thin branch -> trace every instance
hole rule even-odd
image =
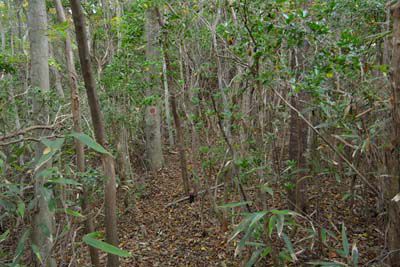
[[[54,125],[33,125],[35,126],[31,126],[24,129],[21,129],[12,133],[2,136],[0,136],[0,141],[6,140],[14,137],[17,136],[23,135],[27,133],[32,131],[41,129],[45,129],[49,130],[54,129]]]

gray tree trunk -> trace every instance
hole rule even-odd
[[[147,44],[146,49],[146,58],[149,64],[149,75],[147,75],[147,80],[148,86],[146,94],[149,97],[158,92],[161,84],[158,65],[159,65],[161,57],[159,49],[159,39],[160,29],[156,7],[151,7],[146,12],[146,23],[145,28]],[[146,151],[149,168],[152,170],[160,169],[163,165],[163,160],[161,134],[161,124],[160,113],[158,103],[154,102],[145,108],[145,127],[146,147]]]
[[[31,87],[38,88],[43,92],[47,92],[50,88],[49,79],[48,50],[47,25],[46,5],[44,0],[31,0],[29,3],[29,10],[28,19],[30,46],[31,66]],[[43,193],[43,188],[46,178],[35,176],[35,195],[37,205],[33,220],[33,224],[32,243],[38,247],[42,258],[47,266],[56,266],[55,260],[51,257],[51,253],[53,242],[52,234],[54,226],[54,217],[53,213],[49,208],[48,201]],[[39,93],[33,100],[33,115],[36,124],[47,124],[48,113],[44,100]],[[37,143],[35,150],[35,157],[37,161],[43,155],[43,145]],[[46,132],[37,132],[38,137]],[[40,265],[39,261],[36,258],[36,265]],[[36,174],[41,171],[41,167]]]
[[[171,148],[174,146],[174,138],[173,131],[171,123],[170,104],[170,95],[168,83],[167,78],[167,68],[166,64],[165,57],[163,57],[163,74],[164,94],[164,99],[165,111],[167,126],[169,144]]]
[[[227,71],[224,69],[224,65],[219,55],[219,52],[217,36],[217,27],[221,19],[222,9],[220,5],[217,10],[217,14],[212,26],[211,27],[212,41],[212,45],[217,67],[217,72],[218,88],[220,92],[222,99],[223,109],[224,113],[223,124],[224,130],[228,138],[231,138],[231,120],[227,116],[230,112],[228,97],[225,91],[226,87],[225,75]]]

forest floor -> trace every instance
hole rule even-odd
[[[227,243],[233,230],[223,231],[215,217],[210,211],[210,202],[207,197],[199,197],[192,203],[186,200],[166,208],[166,205],[184,197],[178,158],[176,154],[169,154],[165,156],[166,162],[164,169],[154,173],[149,173],[139,197],[128,196],[122,191],[118,192],[120,246],[125,250],[131,252],[134,257],[121,259],[122,266],[144,267],[159,266],[225,266],[229,267],[244,266],[240,259],[234,257],[234,242]],[[376,225],[382,225],[382,215],[370,213],[375,210],[375,198],[363,199],[356,201],[353,208],[349,208],[349,201],[342,200],[349,187],[349,183],[338,183],[334,178],[322,177],[317,177],[318,182],[309,185],[309,202],[308,217],[318,231],[323,227],[336,235],[336,240],[331,239],[329,247],[319,247],[317,243],[312,251],[306,249],[299,257],[301,263],[290,266],[305,266],[307,262],[313,259],[321,260],[326,259],[344,262],[344,259],[339,256],[336,249],[341,249],[341,225],[345,224],[350,245],[355,244],[360,253],[360,266],[384,266],[382,261],[385,257],[383,246],[383,229],[379,229]],[[280,188],[274,188],[274,197],[268,200],[268,206],[272,209],[286,209],[285,193]],[[249,200],[257,200],[257,193],[251,189],[247,189]],[[101,254],[102,261],[106,261],[106,254]],[[292,242],[296,245],[296,236]],[[305,236],[298,236],[299,240]],[[86,262],[89,260],[86,254]]]
[[[121,247],[132,253],[134,257],[123,260],[123,266],[223,266],[239,266],[233,259],[233,246],[227,243],[230,233],[221,231],[217,221],[210,214],[210,205],[206,199],[202,208],[201,196],[190,204],[187,200],[167,208],[166,205],[184,196],[178,158],[174,155],[167,155],[166,160],[166,167],[147,179],[143,195],[136,200],[135,207],[127,210],[119,219],[121,242]]]

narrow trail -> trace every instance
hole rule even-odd
[[[175,155],[168,155],[166,167],[147,180],[144,195],[136,200],[136,207],[129,210],[119,217],[121,247],[135,255],[131,258],[122,260],[122,266],[240,266],[233,259],[233,250],[231,244],[226,244],[230,233],[221,231],[215,220],[210,217],[208,200],[204,200],[203,217],[204,228],[201,224],[201,200],[199,199],[192,203],[184,202],[180,203],[174,207],[165,208],[165,205],[183,196],[183,191],[178,161]],[[119,204],[124,202],[120,199]]]

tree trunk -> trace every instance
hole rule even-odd
[[[29,2],[29,13],[28,20],[31,60],[31,87],[38,88],[43,92],[48,92],[50,88],[49,73],[48,56],[47,21],[46,6],[44,0],[33,0]],[[45,262],[46,266],[56,266],[55,260],[51,257],[51,253],[53,242],[54,217],[53,213],[49,208],[48,201],[43,193],[43,187],[45,182],[45,177],[36,175],[41,172],[44,168],[49,167],[48,163],[35,173],[35,195],[37,202],[37,206],[33,220],[33,224],[32,243],[38,247],[41,257]],[[40,93],[33,99],[33,112],[35,120],[35,124],[42,125],[47,123],[48,110],[45,105],[45,102]],[[35,148],[35,156],[36,160],[40,159],[43,153],[44,146],[39,142]],[[39,137],[46,132],[41,131],[36,132]],[[35,258],[36,267],[42,264]]]
[[[68,79],[71,91],[71,108],[73,123],[73,127],[74,131],[79,133],[82,132],[81,127],[81,118],[78,88],[77,75],[74,63],[74,57],[72,49],[70,36],[67,31],[65,38],[65,52],[67,68]],[[82,208],[86,216],[87,214],[87,219],[85,222],[85,232],[90,233],[95,231],[94,223],[89,211],[89,202],[87,189],[84,186],[83,190],[82,203]],[[83,144],[80,141],[76,140],[74,142],[75,147],[75,151],[77,158],[77,167],[79,172],[82,173],[86,171],[85,162],[85,157]],[[61,0],[54,0],[56,10],[58,19],[60,23],[65,23],[66,19],[64,9],[62,5]],[[99,252],[93,247],[89,246],[89,251],[91,259],[92,265],[96,267],[100,267]]]
[[[167,83],[167,87],[171,89],[171,105],[172,113],[175,125],[177,137],[177,144],[179,156],[183,185],[186,196],[190,196],[190,185],[188,176],[187,163],[186,157],[184,135],[179,115],[177,110],[176,95],[176,89],[174,85],[174,81],[173,77],[174,71],[169,55],[168,34],[167,29],[164,29],[162,41],[163,61],[165,64],[165,78]],[[164,26],[163,17],[157,9],[157,11],[159,18],[160,27]],[[189,200],[192,201],[192,199]]]
[[[160,91],[158,89],[161,85],[159,77],[160,71],[156,64],[160,62],[159,43],[159,35],[160,29],[158,19],[157,9],[154,7],[150,7],[146,12],[146,23],[145,27],[147,44],[146,47],[146,58],[149,65],[149,73],[147,76],[147,81],[148,87],[146,91],[147,98]],[[158,104],[155,99],[150,105],[145,108],[145,126],[146,150],[148,163],[151,170],[155,170],[160,169],[163,165],[163,161],[160,120],[160,114]]]
[[[392,121],[390,126],[391,134],[391,144],[388,144],[386,151],[386,163],[388,175],[384,184],[384,194],[387,202],[388,218],[388,229],[387,233],[388,245],[390,252],[389,260],[392,267],[396,267],[400,266],[400,212],[400,202],[392,200],[394,196],[400,192],[400,143],[399,139],[400,135],[400,0],[392,7],[393,25],[393,49],[391,70],[392,92],[391,102],[392,106]]]
[[[170,106],[170,95],[167,77],[168,76],[167,72],[167,68],[166,64],[165,57],[163,57],[163,72],[164,92],[164,97],[165,111],[167,126],[169,144],[171,148],[174,146],[174,140],[173,131],[171,123]],[[163,54],[167,52],[163,50]]]
[[[89,104],[96,141],[104,147],[107,147],[106,135],[105,130],[103,115],[100,109],[100,105],[96,89],[96,84],[93,73],[91,64],[88,44],[83,11],[79,0],[70,0],[71,7],[75,28],[81,66],[83,76]],[[106,241],[114,246],[118,246],[117,224],[116,209],[116,181],[114,165],[114,160],[110,155],[102,154],[101,158],[103,165],[104,175],[107,179],[105,187],[105,215]],[[114,267],[119,266],[119,260],[118,256],[112,254],[108,254],[107,267]]]
[[[219,5],[217,12],[215,20],[211,27],[212,41],[212,46],[215,59],[216,59],[217,71],[218,88],[220,93],[222,97],[223,110],[224,114],[223,119],[223,124],[224,130],[226,134],[229,139],[231,138],[231,120],[229,116],[230,112],[228,97],[225,91],[226,87],[225,76],[228,71],[224,69],[224,66],[221,58],[219,54],[218,44],[217,37],[217,27],[220,21],[222,9]]]
[[[308,131],[308,127],[294,110],[291,110],[289,146],[289,160],[296,162],[294,171],[296,172],[293,176],[291,182],[294,186],[294,188],[288,190],[288,204],[289,208],[299,211],[305,211],[307,205],[306,180],[305,176],[306,174],[305,170],[307,167],[306,153],[307,149]],[[303,111],[304,109],[307,98],[307,93],[303,91],[291,97],[291,104],[298,110]],[[297,70],[302,64],[304,55],[298,55],[297,51],[293,51],[293,61],[292,66]]]

